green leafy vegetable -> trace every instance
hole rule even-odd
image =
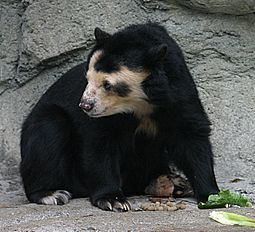
[[[221,211],[215,212],[217,211],[214,211],[210,213],[209,217],[216,221],[222,223],[220,224],[231,225],[237,225],[251,227],[255,227],[255,219],[240,215],[233,213],[225,212]]]
[[[227,190],[222,190],[217,194],[211,195],[208,197],[208,201],[205,203],[201,202],[198,204],[198,208],[202,209],[219,208],[224,208],[228,205],[237,205],[241,207],[251,207],[252,205],[248,198],[244,196],[243,196],[239,193],[234,192]]]

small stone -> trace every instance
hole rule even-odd
[[[176,206],[172,206],[174,207],[168,207],[168,211],[174,211],[178,210]]]
[[[145,203],[141,205],[141,208],[145,210],[149,208],[151,205],[150,203]]]
[[[177,203],[176,205],[177,209],[185,209],[186,208],[186,204],[182,203]]]
[[[147,210],[150,211],[155,211],[155,207],[151,206],[150,207],[149,206]]]
[[[168,206],[167,205],[163,205],[164,212],[165,211],[169,210],[168,209]]]
[[[171,207],[175,205],[171,202],[169,200],[166,204],[166,205]]]
[[[157,201],[155,204],[157,206],[161,205],[159,204],[161,203]]]
[[[164,208],[161,206],[159,206],[158,209],[160,211],[164,211]]]

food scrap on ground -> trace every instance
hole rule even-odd
[[[240,215],[234,213],[219,211],[212,211],[209,216],[212,219],[222,224],[229,225],[236,225],[250,227],[254,227],[255,229],[255,219]]]
[[[186,204],[183,202],[178,202],[178,203],[173,200],[173,198],[169,197],[171,198],[166,199],[160,198],[150,198],[150,202],[144,203],[141,205],[141,209],[147,211],[175,211],[179,209],[184,209],[186,208]]]
[[[179,209],[186,209],[186,204],[182,202],[176,202],[174,197],[180,197],[193,196],[193,192],[191,187],[189,183],[186,178],[174,170],[173,170],[167,175],[162,175],[157,178],[151,182],[149,186],[146,186],[145,193],[154,196],[149,198],[150,202],[143,203],[139,208],[146,211],[175,211]]]
[[[155,179],[146,187],[145,192],[146,194],[159,197],[172,197],[170,196],[177,197],[189,197],[193,196],[193,191],[191,186],[185,176],[184,176],[176,170],[171,170],[171,172],[167,175],[162,175]]]
[[[223,190],[216,194],[211,195],[208,197],[208,201],[205,203],[201,202],[198,204],[198,208],[202,209],[219,208],[224,208],[228,207],[232,205],[236,205],[242,207],[251,207],[252,205],[248,198],[244,196],[239,193],[233,192],[229,190]]]

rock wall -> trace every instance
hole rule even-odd
[[[202,0],[177,0],[178,3],[187,7],[205,12],[212,13],[222,13],[226,14],[243,15],[255,12],[255,5],[253,0]]]
[[[254,1],[239,1],[239,8],[234,4],[225,6],[225,10],[217,5],[217,1],[181,1],[167,0],[163,1],[137,0],[124,1],[120,0],[103,1],[97,0],[51,0],[47,1],[33,0],[1,0],[0,5],[0,151],[0,192],[9,192],[21,190],[18,172],[18,164],[20,159],[19,148],[19,137],[21,123],[44,91],[66,71],[86,58],[87,53],[94,43],[93,30],[97,26],[111,33],[129,24],[145,22],[149,20],[158,22],[165,26],[172,37],[176,39],[184,51],[188,65],[196,82],[203,102],[212,122],[212,141],[216,159],[216,173],[221,187],[229,187],[229,180],[239,177],[243,179],[242,184],[230,184],[231,187],[251,191],[255,184],[255,158],[255,26]],[[208,12],[220,12],[223,14],[208,14]],[[233,6],[242,13],[234,11]],[[228,15],[234,13],[238,15]]]

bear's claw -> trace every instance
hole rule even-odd
[[[131,210],[131,206],[129,202],[127,200],[109,199],[100,199],[96,201],[96,206],[103,210],[109,211],[122,212],[126,212],[130,210]]]

